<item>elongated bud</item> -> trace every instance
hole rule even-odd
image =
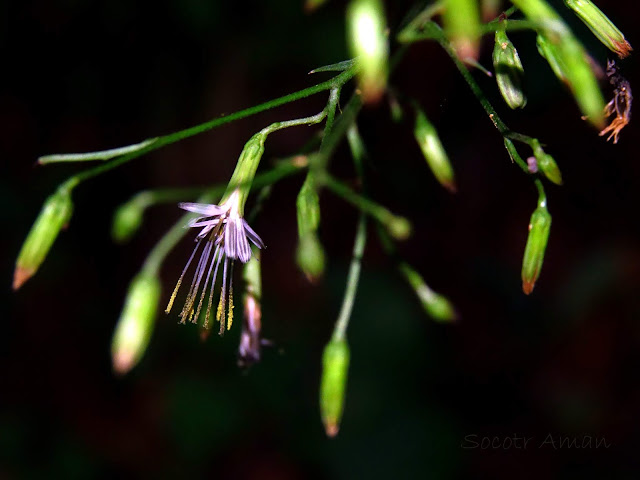
[[[530,220],[529,228],[529,232],[525,249],[522,268],[522,287],[525,294],[531,293],[540,274],[543,262],[551,225],[551,217],[546,207],[546,202],[542,201],[533,213]]]
[[[544,152],[544,151],[537,140],[535,139],[533,147],[535,157],[538,169],[552,182],[558,185],[562,185],[563,182],[561,172],[552,156]]]
[[[227,189],[220,202],[222,205],[237,189],[239,192],[239,212],[240,216],[244,216],[244,206],[248,197],[254,177],[264,151],[264,145],[268,132],[262,131],[253,135],[246,143],[241,153],[232,176],[229,182]]]
[[[352,0],[349,4],[347,11],[348,40],[352,56],[357,57],[359,67],[358,82],[365,103],[376,103],[382,96],[386,88],[388,69],[388,40],[386,30],[386,22],[383,5],[380,0]]]
[[[338,340],[332,339],[325,347],[322,360],[323,362],[322,375],[320,389],[320,405],[322,421],[325,427],[326,434],[330,437],[335,437],[338,433],[343,412],[350,354],[348,345],[345,340]]]
[[[512,43],[507,36],[504,27],[496,31],[495,36],[495,42],[493,54],[493,62],[496,80],[502,96],[508,106],[512,109],[524,108],[527,102],[524,92],[522,84],[524,73],[523,67],[517,51]]]
[[[539,35],[543,36],[546,41],[555,47],[553,54],[556,58],[555,65],[562,73],[583,115],[597,128],[602,128],[604,124],[604,101],[595,75],[588,60],[588,57],[582,46],[565,23],[545,0],[512,0],[512,3],[524,13],[528,19],[539,25]]]
[[[48,197],[25,240],[18,256],[14,273],[13,289],[17,290],[25,282],[36,273],[49,251],[60,231],[70,220],[73,208],[70,189],[62,186],[55,193]]]
[[[418,297],[424,310],[430,317],[439,322],[448,323],[453,322],[457,319],[457,315],[455,309],[451,303],[446,297],[435,292],[429,287],[419,273],[406,263],[401,263],[399,266],[400,271],[411,286]]]
[[[320,210],[319,199],[315,185],[314,177],[311,172],[305,180],[296,199],[298,231],[300,239],[308,233],[317,231],[320,221]]]
[[[439,183],[452,192],[456,192],[456,187],[453,169],[447,155],[434,127],[429,121],[422,110],[416,108],[416,118],[414,130],[414,135],[431,170]]]
[[[140,200],[141,197],[135,196],[134,198],[118,207],[114,213],[111,232],[113,240],[119,243],[123,243],[129,241],[136,233],[142,224],[145,205]]]
[[[479,53],[480,27],[480,14],[477,0],[446,0],[443,18],[445,32],[452,43],[460,59],[463,60],[469,59],[477,61]]]
[[[627,57],[633,49],[625,38],[623,34],[599,8],[590,0],[565,0],[565,4],[577,14],[577,15],[601,42],[621,58]]]
[[[147,348],[154,326],[158,303],[161,291],[161,285],[159,280],[156,276],[140,273],[132,280],[120,318],[115,329],[112,341],[112,359],[114,371],[118,374],[125,374],[137,364]]]

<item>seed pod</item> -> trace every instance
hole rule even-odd
[[[504,29],[498,29],[495,34],[495,44],[493,52],[493,62],[497,84],[504,100],[511,109],[524,108],[527,102],[522,86],[522,82],[524,74],[523,67],[517,51],[512,43],[507,36]]]
[[[469,59],[477,61],[479,53],[480,27],[480,14],[477,0],[445,0],[445,10],[442,15],[445,31],[448,37],[451,41],[456,51],[459,58],[463,61]]]
[[[600,41],[612,51],[616,53],[621,58],[627,57],[633,49],[625,38],[623,34],[600,9],[589,0],[565,0],[565,4],[577,14],[577,15]]]
[[[143,355],[148,345],[154,326],[158,302],[161,291],[161,285],[159,279],[154,275],[149,275],[145,273],[141,273],[132,280],[120,318],[115,329],[112,341],[112,359],[114,371],[119,374],[125,374],[135,366]]]
[[[388,42],[386,30],[386,20],[383,5],[380,0],[352,0],[348,6],[347,13],[348,40],[352,56],[357,57],[359,66],[358,82],[365,103],[377,103],[386,89],[388,70]]]
[[[546,207],[546,202],[541,202],[532,215],[530,220],[528,237],[525,249],[522,267],[522,287],[525,294],[531,293],[540,274],[543,262],[551,225],[551,217]]]
[[[422,110],[416,108],[416,118],[414,130],[414,135],[427,162],[431,170],[439,183],[452,192],[456,192],[456,187],[453,169],[447,155],[437,134],[435,127],[430,123]]]
[[[338,340],[332,339],[326,346],[323,355],[323,362],[322,375],[320,389],[320,407],[322,420],[325,427],[326,434],[330,437],[335,437],[339,430],[341,418],[343,413],[350,353],[348,345],[345,340]]]
[[[70,189],[62,186],[45,201],[41,210],[23,244],[17,259],[14,274],[13,289],[17,290],[26,281],[37,272],[62,228],[66,226],[71,217],[73,208]]]

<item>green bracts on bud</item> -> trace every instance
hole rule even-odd
[[[72,215],[73,205],[71,197],[71,191],[68,186],[63,185],[45,201],[41,210],[21,248],[16,263],[13,282],[13,289],[17,290],[25,282],[36,273],[49,251],[61,229],[67,225]]]
[[[633,49],[625,38],[623,34],[599,8],[591,0],[564,0],[565,5],[573,10],[583,22],[602,43],[621,58],[627,57]]]
[[[341,418],[343,413],[348,370],[350,353],[348,345],[345,340],[340,340],[332,339],[325,347],[322,360],[322,375],[320,389],[320,405],[322,421],[325,427],[326,434],[330,437],[335,437],[339,430]]]
[[[553,56],[556,57],[554,71],[558,76],[557,67],[562,74],[584,116],[595,126],[601,129],[604,125],[604,100],[600,91],[596,77],[590,66],[586,53],[581,45],[561,18],[545,0],[512,0],[512,3],[522,11],[528,19],[539,25],[539,34],[553,47]],[[545,54],[545,58],[549,59]]]
[[[470,59],[474,61],[478,59],[479,52],[480,32],[480,14],[477,0],[445,0],[445,9],[442,16],[445,33],[453,45],[459,58],[464,61]]]
[[[563,182],[561,172],[552,156],[544,152],[538,141],[535,139],[532,146],[537,165],[540,171],[552,182],[558,185],[562,185]]]
[[[161,285],[159,279],[154,275],[149,275],[143,272],[137,275],[131,282],[123,309],[113,335],[111,351],[114,371],[119,374],[125,374],[137,364],[147,348],[154,326],[158,303],[161,292]]]
[[[508,106],[512,109],[524,108],[527,102],[522,85],[523,81],[524,73],[523,67],[518,53],[513,44],[506,35],[504,28],[501,28],[495,32],[495,43],[493,53],[493,63],[495,71],[496,80],[501,94]]]
[[[357,57],[359,67],[358,76],[358,83],[365,103],[375,103],[380,100],[386,88],[388,69],[388,40],[386,30],[386,21],[383,4],[380,0],[352,0],[347,9],[347,31],[350,50],[353,57]]]
[[[123,243],[129,241],[136,233],[142,224],[145,206],[140,200],[140,196],[135,196],[134,198],[118,207],[114,213],[111,232],[113,240],[119,243]]]
[[[551,225],[551,217],[546,207],[546,202],[542,201],[533,213],[530,220],[529,228],[529,232],[525,249],[522,267],[522,287],[525,294],[531,293],[540,274],[543,262]]]
[[[418,297],[424,310],[430,317],[439,322],[446,323],[454,322],[457,318],[456,312],[450,301],[445,297],[433,291],[425,282],[421,275],[409,265],[403,262],[399,265],[399,269]]]
[[[422,110],[416,108],[416,118],[414,130],[414,136],[429,166],[439,183],[452,192],[456,192],[456,187],[453,168],[438,136],[434,126],[431,124]]]
[[[254,177],[264,151],[264,145],[268,132],[262,131],[253,135],[246,143],[241,153],[225,193],[221,199],[220,204],[224,203],[234,191],[239,190],[239,203],[240,207],[239,212],[240,217],[244,215],[244,207],[251,188]]]

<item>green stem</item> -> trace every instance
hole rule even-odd
[[[360,275],[362,258],[366,242],[366,218],[364,214],[361,214],[358,221],[356,236],[353,249],[353,254],[348,275],[347,284],[340,312],[334,328],[333,337],[333,341],[341,341],[345,339],[346,331],[352,311]]]
[[[545,191],[541,180],[537,178],[534,182],[538,191],[538,203],[539,207],[541,207],[545,208],[547,204],[547,199]]]
[[[398,222],[406,222],[404,218],[395,215],[385,207],[355,192],[346,185],[331,176],[327,173],[316,178],[319,184],[328,188],[329,190],[357,208],[362,212],[372,217],[379,222],[386,226],[392,226]]]
[[[308,88],[263,103],[177,132],[159,137],[153,141],[148,140],[137,144],[138,148],[115,159],[106,163],[74,175],[66,181],[65,185],[71,188],[84,181],[106,172],[143,155],[162,147],[199,134],[228,123],[260,113],[291,102],[299,100],[324,91],[341,87],[355,75],[356,71],[354,67],[329,80]],[[139,145],[145,145],[141,149]]]

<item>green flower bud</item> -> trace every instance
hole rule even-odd
[[[135,366],[143,355],[147,347],[153,330],[161,288],[160,280],[155,276],[140,273],[131,282],[125,303],[112,339],[112,359],[114,371],[119,374],[125,374]]]
[[[470,59],[476,61],[479,54],[480,28],[480,14],[477,0],[445,0],[445,10],[442,17],[446,34],[452,43],[457,53],[458,57],[462,60]]]
[[[296,260],[298,265],[309,281],[313,282],[323,275],[325,266],[325,255],[324,250],[315,232],[309,232],[300,237],[296,253]]]
[[[512,43],[507,36],[504,29],[498,29],[495,34],[495,44],[493,54],[493,63],[495,71],[496,79],[501,95],[507,104],[511,109],[524,108],[527,102],[522,86],[522,81],[524,74],[523,67],[517,51]]]
[[[386,30],[386,22],[383,5],[380,0],[352,0],[348,6],[347,13],[348,40],[352,57],[357,57],[359,66],[358,82],[365,103],[377,103],[386,88],[388,69],[388,42]]]
[[[346,340],[338,340],[332,339],[326,346],[323,355],[323,362],[322,375],[320,389],[320,406],[322,419],[326,432],[329,437],[335,437],[339,431],[340,423],[343,412],[349,362],[349,348]]]
[[[142,224],[145,207],[145,202],[141,201],[141,197],[137,194],[133,199],[119,206],[114,213],[112,224],[112,237],[116,242],[121,243],[129,241],[135,234]]]
[[[400,240],[404,240],[408,238],[411,234],[412,227],[410,222],[406,218],[398,216],[391,215],[387,221],[385,221],[385,225],[388,231],[395,239]]]
[[[310,172],[305,180],[296,200],[297,213],[298,231],[300,239],[310,232],[316,232],[319,226],[320,220],[320,209],[318,193],[315,187],[314,176]]]
[[[47,198],[38,216],[30,230],[17,258],[13,282],[13,289],[17,290],[25,282],[36,273],[49,251],[61,229],[67,225],[72,215],[73,205],[71,198],[71,190],[63,184],[54,194]]]
[[[552,156],[544,152],[544,151],[537,140],[534,140],[533,149],[539,170],[552,182],[558,185],[562,185],[563,182],[561,172]]]
[[[623,34],[600,9],[589,0],[565,0],[565,4],[576,13],[583,22],[604,45],[614,52],[621,58],[627,57],[633,49],[626,40]]]
[[[401,263],[399,266],[400,271],[411,286],[418,297],[425,311],[430,317],[439,322],[447,323],[454,322],[457,318],[456,312],[450,301],[445,297],[431,290],[419,273],[406,263]]]
[[[536,156],[537,162],[539,168],[550,181],[558,185],[562,185],[563,181],[562,180],[561,172],[555,161],[551,155],[544,153],[542,155]]]
[[[431,170],[439,183],[452,192],[456,192],[456,187],[453,169],[446,153],[441,143],[434,126],[430,123],[422,110],[416,108],[416,118],[414,130],[414,135]]]
[[[522,268],[522,287],[525,294],[531,293],[540,274],[544,258],[545,251],[549,235],[551,223],[551,217],[546,207],[546,202],[542,201],[533,213],[530,220],[528,237],[525,249]]]
[[[557,58],[557,66],[562,73],[581,111],[594,126],[600,128],[604,127],[604,100],[599,88],[597,79],[590,66],[586,52],[565,23],[545,0],[512,0],[512,3],[522,11],[528,19],[539,25],[539,33],[544,39],[555,47],[554,54]]]

